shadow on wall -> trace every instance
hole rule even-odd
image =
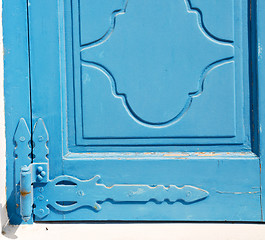
[[[20,225],[10,225],[8,219],[7,212],[7,208],[6,204],[4,205],[0,203],[0,217],[1,229],[1,233],[0,237],[1,239],[1,235],[9,239],[17,239],[17,236],[15,234],[19,226]]]

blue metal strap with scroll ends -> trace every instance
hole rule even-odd
[[[102,179],[97,175],[91,179],[83,181],[69,176],[62,176],[58,177],[53,180],[49,180],[45,186],[35,187],[34,202],[36,206],[33,213],[41,219],[49,214],[49,206],[50,206],[59,211],[71,211],[81,207],[87,206],[88,207],[95,211],[100,211],[101,207],[99,203],[109,200],[117,203],[122,202],[148,202],[152,200],[159,203],[165,201],[171,202],[182,201],[189,203],[208,197],[208,192],[204,190],[191,186],[186,186],[179,188],[174,185],[167,187],[160,185],[152,187],[148,185],[140,185],[118,184],[109,187],[99,182]]]
[[[48,157],[47,159],[48,152],[47,143],[49,139],[45,125],[42,119],[39,119],[34,129],[33,138],[33,144],[29,144],[30,140],[30,135],[25,121],[21,118],[15,136],[17,158],[16,167],[18,176],[17,180],[17,187],[18,193],[17,204],[20,205],[20,214],[23,220],[27,222],[32,217],[32,213],[40,219],[45,218],[50,212],[50,208],[63,212],[72,211],[82,207],[87,207],[96,212],[101,210],[100,204],[105,201],[109,201],[117,203],[128,202],[145,203],[151,201],[158,203],[164,202],[173,203],[177,201],[190,203],[204,199],[209,195],[208,191],[192,186],[177,187],[176,185],[165,186],[161,185],[129,184],[115,184],[111,186],[107,186],[102,182],[101,177],[97,175],[88,180],[81,180],[71,176],[62,175],[52,180],[49,179]],[[31,163],[29,156],[30,150],[29,146],[33,146],[34,154],[31,154],[33,162]],[[22,163],[21,158],[27,159]],[[25,140],[27,140],[27,144],[24,144]],[[32,184],[34,189],[32,192]]]

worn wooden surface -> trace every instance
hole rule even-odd
[[[8,174],[7,178],[8,206],[11,223],[20,223],[19,217],[14,214],[15,210],[13,186],[14,161],[12,140],[16,125],[21,117],[25,118],[30,128],[40,117],[44,120],[49,136],[49,152],[50,180],[65,174],[85,181],[99,174],[105,186],[117,184],[136,184],[152,186],[158,185],[182,187],[188,185],[206,190],[210,194],[207,198],[193,203],[153,201],[145,203],[113,203],[113,198],[100,204],[105,207],[99,213],[83,206],[75,211],[61,212],[53,209],[45,219],[35,219],[39,221],[87,220],[168,220],[191,221],[262,221],[261,205],[259,149],[263,149],[263,139],[258,139],[260,129],[258,119],[262,122],[263,118],[251,104],[256,104],[258,96],[254,90],[255,76],[248,71],[256,47],[248,49],[255,39],[249,38],[249,0],[200,2],[196,0],[184,0],[176,2],[159,1],[148,7],[149,0],[144,3],[123,0],[77,1],[30,0],[28,11],[25,3],[6,0],[4,4],[4,26],[6,84],[7,158]],[[258,61],[262,65],[262,44]],[[90,13],[90,6],[98,10]],[[216,16],[225,18],[221,22]],[[181,33],[179,39],[175,32]],[[260,107],[264,100],[259,100]],[[157,15],[161,21],[156,22]],[[11,12],[13,19],[8,17]]]

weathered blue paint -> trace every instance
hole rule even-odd
[[[15,149],[14,148],[15,162],[14,170],[15,180],[15,191],[17,211],[16,212],[20,217],[21,215],[23,221],[28,222],[32,222],[33,204],[33,184],[38,184],[47,183],[49,178],[48,163],[47,155],[48,151],[46,144],[48,140],[48,135],[44,124],[42,119],[39,119],[38,122],[34,128],[33,137],[32,139],[27,125],[25,119],[21,118],[16,129],[14,137]],[[38,154],[33,156],[33,162],[32,164],[33,149],[38,151]]]
[[[65,29],[72,32],[66,45],[67,49],[73,48],[72,56],[66,56],[68,75],[74,78],[67,87],[69,128],[68,126],[69,151],[105,151],[190,151],[190,145],[205,146],[194,148],[195,151],[217,150],[213,145],[228,145],[234,150],[250,150],[250,145],[248,93],[247,1],[214,1],[215,9],[211,3],[207,9],[206,4],[186,0],[175,2],[166,1],[155,3],[149,0],[144,2],[119,0],[114,2],[104,1],[71,1],[65,1],[66,12],[72,12],[72,22],[66,20]],[[233,32],[229,39],[221,40],[208,32],[207,28],[211,24],[211,28],[222,29],[222,33]],[[231,19],[220,23],[212,12],[226,12]],[[203,14],[198,6],[204,9]]]
[[[63,175],[51,180],[47,177],[49,169],[46,166],[48,161],[47,156],[48,133],[43,122],[40,118],[35,126],[33,134],[33,141],[34,149],[38,149],[30,169],[30,167],[25,166],[22,171],[21,176],[24,177],[25,172],[30,173],[30,184],[25,184],[27,187],[34,183],[34,215],[36,220],[45,220],[50,213],[50,207],[61,213],[65,213],[73,211],[77,209],[85,207],[97,212],[101,210],[101,204],[106,201],[110,201],[114,203],[138,203],[146,203],[153,201],[158,204],[165,202],[170,203],[174,203],[178,201],[187,204],[193,203],[205,199],[209,194],[207,191],[193,186],[184,186],[180,188],[174,185],[165,186],[161,185],[127,184],[113,184],[111,187],[101,183],[101,177],[98,175],[88,180],[80,180],[71,176]],[[28,208],[32,208],[32,203],[24,201],[27,204],[25,212],[21,212],[22,216],[30,219],[30,214],[26,215]]]
[[[164,202],[171,204],[178,202],[182,202],[184,205],[205,199],[209,194],[207,191],[193,186],[184,186],[180,188],[174,185],[171,185],[167,187],[160,185],[153,186],[137,184],[133,185],[129,184],[115,184],[110,187],[100,183],[99,182],[101,178],[97,175],[91,179],[82,181],[70,176],[63,175],[50,181],[44,186],[38,186],[35,188],[34,201],[35,206],[34,210],[35,220],[45,220],[50,213],[50,208],[54,209],[61,214],[67,214],[67,213],[81,208],[85,208],[95,212],[101,211],[101,204],[107,201],[111,201],[114,204],[145,204],[151,201],[157,204],[161,204]]]
[[[25,166],[29,166],[31,163],[31,157],[30,159],[31,150],[30,143],[31,139],[31,135],[28,127],[26,123],[25,119],[21,118],[19,122],[17,128],[15,132],[14,138],[15,148],[13,152],[15,157],[14,172],[15,176],[14,180],[16,203],[15,201],[16,207],[16,213],[19,215],[25,216],[24,211],[24,207],[26,206],[21,206],[21,202],[22,198],[21,192],[32,192],[31,190],[27,189],[21,189],[21,168]],[[27,214],[26,219],[28,221],[31,214]],[[30,188],[31,186],[31,178],[30,180]],[[24,193],[24,197],[25,195],[27,201],[27,197]],[[30,208],[30,206],[27,207]]]
[[[261,221],[261,209],[260,160],[262,164],[264,146],[261,128],[263,120],[262,107],[262,81],[259,81],[259,95],[257,93],[255,69],[256,49],[263,49],[255,46],[256,6],[252,4],[252,15],[250,20],[250,0],[209,0],[205,1],[191,0],[169,1],[109,0],[58,0],[29,0],[28,9],[29,46],[32,124],[38,121],[33,136],[33,162],[35,178],[41,175],[42,171],[49,173],[49,177],[34,183],[35,201],[42,188],[41,195],[53,204],[44,204],[49,213],[44,217],[35,212],[35,221],[82,220],[134,220]],[[182,186],[191,186],[206,190],[210,195],[202,201],[182,202],[156,201],[164,198],[164,191],[156,193],[153,201],[149,201],[151,196],[151,186]],[[58,179],[71,180],[87,194],[94,189],[87,186],[93,176],[101,176],[102,182],[94,184],[96,190],[100,186],[105,191],[104,196],[93,194],[93,199],[102,207],[101,211],[92,211],[88,195],[80,206],[69,211],[69,206],[57,207],[56,201],[65,205],[75,201],[71,186],[54,186]],[[129,201],[127,189],[123,193],[119,190],[130,188],[135,192],[134,185],[150,190],[150,195],[143,201]],[[112,186],[118,191],[114,194],[107,188]],[[42,121],[42,117],[49,132],[49,139]],[[9,170],[8,181],[12,184],[11,176],[13,172]],[[257,62],[262,65],[262,51]],[[261,27],[258,34],[262,40],[263,34]],[[52,189],[61,187],[57,194]],[[15,212],[10,207],[10,216]],[[258,13],[265,11],[262,6]],[[260,77],[263,72],[259,66]],[[39,124],[43,129],[36,129]],[[25,116],[21,114],[16,120]],[[18,216],[12,221],[17,222]]]
[[[20,207],[16,205],[16,189],[17,181],[14,176],[15,172],[14,140],[14,133],[18,124],[19,119],[23,117],[28,124],[30,132],[31,130],[30,97],[29,65],[28,44],[27,12],[27,1],[13,0],[3,0],[3,32],[4,54],[4,85],[5,107],[6,135],[6,149],[7,171],[7,206],[8,216],[12,224],[19,224],[23,221],[18,214]]]
[[[265,38],[265,24],[264,20],[265,8],[265,1],[259,0],[257,2],[257,26],[256,24],[257,30],[257,45],[256,52],[257,56],[255,64],[257,64],[258,76],[258,100],[259,120],[258,131],[260,136],[259,140],[259,144],[261,165],[261,189],[262,187],[261,203],[263,207],[265,206],[265,197],[264,193],[265,179],[265,137],[263,129],[265,125],[265,101],[264,97],[265,85],[265,62],[264,58],[265,58],[264,54]],[[262,219],[264,222],[265,216],[264,209],[262,211]]]

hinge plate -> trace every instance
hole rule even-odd
[[[205,199],[210,194],[206,191],[194,186],[184,186],[180,188],[175,185],[166,186],[160,185],[153,186],[142,184],[116,184],[109,186],[103,184],[99,174],[88,180],[81,180],[71,176],[62,175],[52,180],[49,179],[48,149],[47,144],[49,140],[48,133],[42,119],[39,119],[34,128],[32,146],[33,144],[33,150],[31,154],[30,135],[25,120],[21,118],[15,135],[16,149],[15,147],[16,159],[16,179],[19,172],[19,181],[16,180],[18,193],[17,202],[20,206],[20,214],[25,221],[29,220],[33,212],[36,218],[43,219],[50,213],[50,207],[60,212],[67,212],[75,210],[82,207],[86,207],[96,212],[101,210],[101,203],[108,201],[119,203],[141,202],[145,203],[151,201],[158,203],[165,202],[172,203],[179,201],[187,203],[191,203],[196,201]],[[27,191],[21,193],[21,189]],[[33,161],[31,164],[30,154]],[[32,191],[32,184],[34,189]]]

